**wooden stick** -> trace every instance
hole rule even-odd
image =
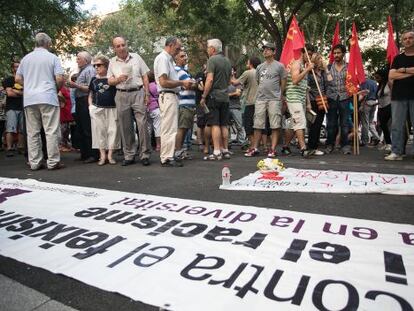
[[[353,154],[356,155],[356,145],[355,128],[356,117],[355,114],[355,99],[353,96]]]
[[[358,155],[360,154],[359,139],[359,120],[358,105],[358,101],[357,94],[354,94],[353,97],[354,97],[354,101],[355,105],[354,106],[356,119],[355,124],[356,146],[357,154]]]
[[[313,68],[312,69],[312,73],[318,90],[319,94],[321,97],[322,102],[325,113],[327,113],[327,105],[326,107],[325,101],[320,88],[316,75]],[[306,56],[307,56],[309,64],[310,62],[311,64],[311,60],[310,58],[307,50],[305,45],[305,47],[304,48]]]

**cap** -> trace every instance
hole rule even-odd
[[[275,44],[271,42],[266,42],[262,45],[262,49],[267,48],[265,47],[275,50],[276,48]]]

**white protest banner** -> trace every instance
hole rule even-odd
[[[104,290],[116,292],[151,305],[165,306],[174,311],[197,311],[350,310],[414,310],[414,226],[340,217],[301,213],[277,209],[277,200],[272,209],[199,201],[53,184],[34,181],[0,178],[0,255],[68,276]]]
[[[313,170],[289,168],[281,172],[264,172],[258,171],[233,182],[227,186],[221,186],[219,189],[230,190],[270,191],[305,192],[328,193],[375,193],[401,195],[414,195],[414,175],[401,175],[359,172],[333,171],[331,170]]]

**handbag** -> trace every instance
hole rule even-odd
[[[316,100],[317,108],[319,111],[323,111],[325,110],[323,105],[323,101],[325,103],[326,109],[329,109],[328,100],[326,96],[325,95],[323,96],[318,95],[315,99]]]

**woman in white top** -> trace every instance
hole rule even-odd
[[[389,70],[385,69],[381,69],[375,72],[375,80],[379,83],[377,91],[378,107],[377,118],[384,137],[384,144],[382,147],[387,153],[391,152],[391,138],[390,134],[391,114],[391,93],[390,86],[388,80],[388,76]]]

